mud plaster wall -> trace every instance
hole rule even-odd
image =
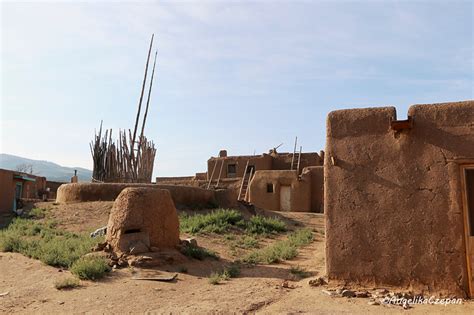
[[[396,113],[394,107],[334,111],[328,115],[325,167],[326,259],[328,278],[333,279],[427,289],[435,292],[462,295],[467,291],[467,275],[465,251],[459,165],[449,159],[458,158],[474,158],[474,101],[431,105],[417,105],[410,107],[408,115],[414,118],[413,129],[396,134],[390,128],[390,119],[395,119]]]
[[[212,178],[212,180],[216,180],[219,178],[219,174],[222,163],[224,163],[222,170],[221,178],[238,177],[242,177],[244,173],[246,165],[248,160],[250,160],[249,165],[254,165],[256,170],[266,170],[271,169],[272,165],[272,157],[266,153],[262,155],[254,156],[240,156],[217,158],[212,158],[208,160],[208,180]],[[227,173],[229,163],[230,164],[236,164],[236,172],[235,176],[229,175],[228,171]],[[214,166],[217,162],[217,164],[214,171]]]
[[[13,200],[15,192],[15,187],[13,183],[13,172],[1,169],[0,170],[0,213],[7,213],[11,211],[13,206]]]
[[[219,173],[223,160],[224,164],[222,171],[221,178],[238,177],[242,177],[244,173],[247,162],[248,160],[250,165],[255,166],[255,170],[291,170],[291,163],[293,155],[292,153],[279,153],[277,154],[266,154],[251,156],[238,156],[218,157],[220,158],[213,157],[208,160],[208,170],[207,174],[209,179],[211,177],[215,164],[217,163],[212,179],[216,181],[219,177]],[[312,152],[307,153],[302,153],[300,161],[300,171],[307,166],[316,166],[324,164],[318,153]],[[236,175],[230,175],[227,171],[227,165],[234,164],[236,165]],[[295,159],[297,159],[299,155],[295,155]],[[298,161],[294,161],[295,165]]]
[[[35,182],[26,181],[19,179],[14,178],[15,175],[21,175],[20,173],[13,171],[0,169],[0,213],[7,213],[13,210],[13,202],[15,195],[15,186],[17,182],[22,183],[22,198],[30,199],[34,199],[39,198],[38,191],[46,188],[46,178],[38,176],[30,175],[25,175],[31,178],[35,178]]]
[[[169,190],[175,204],[182,206],[208,206],[215,203],[214,191],[202,189],[197,187],[193,187],[172,185],[148,184],[97,183],[72,183],[62,185],[58,188],[56,201],[60,203],[92,201],[113,201],[125,187],[147,187],[165,189]]]
[[[272,167],[273,170],[291,170],[291,162],[293,157],[293,153],[280,153],[275,156],[273,156]],[[323,165],[323,161],[320,157],[318,153],[312,152],[302,153],[300,160],[300,173],[305,167],[312,166],[316,166]],[[295,167],[297,164],[298,154],[296,154],[294,158],[297,160],[294,163]]]
[[[311,194],[310,192],[311,199],[311,212],[324,213],[324,166],[313,166],[303,169],[303,174],[309,171],[310,177]]]
[[[308,212],[311,210],[311,199],[310,176],[304,176],[299,181],[296,171],[286,170],[268,170],[266,171],[256,171],[249,187],[249,202],[259,208],[276,211],[280,211],[280,189],[282,185],[286,185],[291,186],[290,201],[291,207],[291,211]],[[273,184],[273,192],[267,192],[267,184]]]

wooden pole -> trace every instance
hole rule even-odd
[[[152,34],[146,64],[144,78],[143,80],[141,92],[139,100],[138,109],[136,118],[134,130],[131,145],[131,154],[133,159],[134,153],[133,151],[136,138],[136,134],[138,126],[141,109],[141,106],[143,98],[146,82],[147,74],[149,63],[150,55],[151,53],[154,36],[154,34]]]
[[[152,72],[147,99],[145,111],[143,119],[142,125],[137,152],[137,154],[135,164],[138,164],[138,161],[140,156],[142,143],[140,142],[143,140],[144,134],[144,130],[148,112],[151,95],[152,88],[154,77],[156,62],[157,56],[157,52],[156,50],[155,54],[153,67]]]

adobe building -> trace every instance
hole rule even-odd
[[[342,110],[331,112],[327,119],[327,136],[324,175],[324,199],[326,218],[326,254],[327,274],[329,279],[372,285],[391,285],[408,289],[460,296],[474,296],[473,274],[474,270],[474,101],[410,106],[407,120],[397,120],[395,107]]]
[[[17,210],[19,203],[22,199],[36,199],[41,198],[44,193],[46,193],[46,178],[29,174],[8,170],[0,169],[0,214],[5,213],[10,213]]]
[[[52,181],[47,180],[46,183],[46,187],[47,195],[48,199],[56,199],[57,191],[60,186],[67,183],[64,182]]]
[[[254,172],[262,170],[287,170],[296,169],[298,159],[300,160],[299,169],[299,176],[304,168],[310,166],[319,166],[323,165],[324,153],[322,150],[320,154],[313,152],[301,153],[300,159],[298,153],[277,153],[276,150],[270,150],[269,154],[241,156],[227,156],[227,150],[221,150],[218,157],[211,157],[207,162],[207,181],[216,181],[219,179],[223,179],[240,178],[244,177],[244,173],[248,162],[247,173],[251,170]]]
[[[256,171],[254,176],[250,183],[248,201],[252,204],[259,208],[268,210],[279,211],[314,212],[323,213],[323,166],[310,166],[303,169],[300,176],[296,170],[268,170]]]
[[[207,172],[185,177],[156,177],[156,184],[191,186],[215,190],[220,199],[227,205],[238,206],[237,201],[249,202],[259,208],[268,210],[285,211],[323,212],[323,172],[324,150],[319,153],[312,152],[279,153],[273,148],[268,154],[236,156],[228,156],[226,150],[221,150],[218,157],[211,157],[207,162]],[[270,192],[269,185],[273,185]]]

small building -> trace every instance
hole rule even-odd
[[[207,172],[198,173],[194,176],[180,177],[156,177],[156,183],[162,184],[194,186],[221,191],[220,195],[225,196],[225,204],[238,205],[237,201],[249,202],[260,208],[268,210],[281,211],[323,212],[323,170],[324,152],[279,153],[273,148],[268,154],[235,156],[228,156],[226,150],[220,150],[219,156],[210,158],[207,162]],[[273,188],[270,193],[270,184]]]
[[[256,171],[249,187],[248,201],[257,207],[268,210],[279,211],[314,212],[323,213],[323,166],[310,166],[303,169],[301,175],[298,175],[296,170],[269,170]]]
[[[47,198],[50,199],[56,199],[58,189],[61,185],[66,184],[65,182],[51,181],[47,180],[46,183]]]
[[[326,143],[324,201],[326,220],[326,260],[327,274],[330,281],[352,282],[374,286],[390,285],[420,292],[474,297],[474,100],[464,102],[410,106],[407,120],[397,120],[395,107],[342,110],[331,112],[327,119],[327,139]]]
[[[8,170],[0,169],[0,213],[9,213],[18,209],[22,199],[37,199],[42,198],[42,195],[46,193],[46,178],[29,174]]]
[[[239,178],[243,178],[247,166],[247,172],[254,172],[262,170],[294,170],[298,169],[299,175],[305,167],[312,166],[319,166],[323,165],[324,154],[321,150],[320,154],[313,152],[301,153],[300,157],[298,153],[278,153],[273,149],[269,154],[238,156],[227,156],[227,150],[221,150],[218,157],[211,157],[207,163],[207,181],[216,181],[220,179]]]

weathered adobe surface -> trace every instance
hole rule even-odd
[[[411,106],[408,115],[414,118],[414,128],[397,133],[390,128],[390,119],[396,119],[396,109],[391,107],[334,111],[328,115],[325,166],[325,193],[327,273],[330,279],[384,285],[393,285],[447,294],[465,295],[468,289],[459,165],[451,160],[455,158],[474,158],[474,100],[464,102]]]
[[[165,189],[170,191],[173,200],[176,205],[185,206],[208,206],[215,203],[215,198],[214,191],[195,187],[171,185],[149,184],[117,183],[74,183],[61,185],[58,190],[56,202],[61,203],[93,201],[111,201],[115,200],[122,190],[128,187],[141,187],[157,189]]]
[[[109,217],[106,240],[111,246],[114,252],[119,254],[123,253],[127,254],[131,252],[134,254],[152,251],[154,247],[159,249],[172,248],[176,247],[179,242],[179,223],[177,213],[170,192],[167,190],[152,188],[124,188],[115,201]]]
[[[291,186],[291,195],[290,199],[291,207],[291,211],[300,212],[310,212],[311,208],[311,197],[310,176],[305,176],[299,181],[296,170],[264,170],[260,171],[256,171],[254,176],[249,186],[249,201],[257,207],[263,209],[276,211],[280,211],[280,189],[282,185]],[[267,192],[267,184],[273,184],[273,192],[271,193]]]
[[[305,172],[309,172],[311,180],[311,195],[310,193],[311,201],[311,212],[323,213],[324,209],[324,166],[314,166],[310,167],[306,167],[303,171],[303,177]]]

